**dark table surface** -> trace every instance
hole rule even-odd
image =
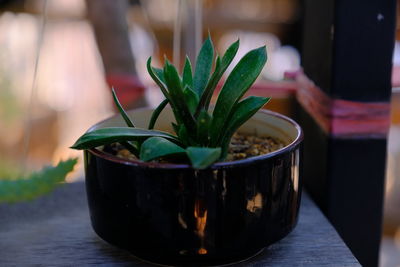
[[[83,181],[62,186],[49,195],[27,203],[9,204],[0,204],[0,266],[86,266],[90,265],[99,266],[152,266],[134,257],[129,253],[114,247],[100,239],[91,228]],[[307,195],[303,193],[299,222],[295,230],[282,240],[267,248],[259,255],[236,266],[361,266],[340,238],[334,229]]]

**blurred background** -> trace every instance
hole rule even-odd
[[[81,157],[81,153],[68,148],[90,126],[114,113],[108,81],[110,72],[103,63],[106,48],[102,51],[97,44],[93,20],[98,20],[94,10],[90,19],[86,0],[48,0],[46,4],[39,0],[0,0],[0,177],[11,176],[18,172],[22,165],[31,170],[39,169],[43,165],[73,156]],[[241,41],[239,55],[255,47],[267,44],[268,62],[254,90],[255,94],[272,96],[273,100],[267,108],[291,116],[296,85],[288,74],[300,70],[300,59],[301,9],[300,0],[204,0],[200,9],[196,0],[138,0],[129,2],[125,14],[128,24],[128,36],[131,41],[132,58],[139,83],[144,84],[144,101],[133,103],[132,107],[146,104],[156,106],[163,97],[151,81],[145,68],[148,57],[154,56],[153,65],[160,65],[165,55],[174,62],[183,63],[185,53],[192,58],[198,49],[196,31],[199,15],[202,19],[200,31],[203,38],[210,31],[215,46],[222,53],[230,43],[239,37]],[[394,65],[392,105],[392,123],[389,135],[384,227],[381,254],[381,266],[400,266],[400,174],[400,43],[396,42],[393,60]],[[83,178],[82,165],[68,177],[69,183]],[[181,32],[180,36],[174,36],[174,28]]]

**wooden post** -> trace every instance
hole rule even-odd
[[[378,266],[378,261],[382,218],[384,183],[386,160],[386,142],[385,129],[376,127],[377,121],[368,117],[371,112],[368,108],[370,104],[380,107],[381,114],[375,109],[375,116],[379,116],[380,123],[385,124],[385,115],[389,121],[390,114],[385,105],[389,106],[391,90],[391,73],[396,15],[396,0],[385,1],[377,0],[364,1],[360,0],[304,0],[304,21],[302,61],[305,74],[324,93],[329,97],[329,108],[330,124],[327,131],[316,118],[321,114],[311,113],[309,107],[302,105],[299,118],[305,131],[305,185],[312,196],[333,224],[346,243],[363,266]],[[334,119],[349,122],[351,117],[355,124],[362,122],[367,129],[362,133],[354,134],[359,126],[341,124],[340,133],[336,135],[333,131],[339,128]],[[351,113],[348,108],[345,116],[340,118],[341,110],[339,106],[343,104],[355,107]]]
[[[128,1],[124,0],[113,1],[107,0],[86,0],[88,13],[88,17],[93,26],[99,50],[102,57],[104,66],[106,73],[115,72],[136,74],[133,55],[131,50],[128,33],[128,27],[126,19],[126,14],[128,6]]]
[[[102,58],[105,71],[106,80],[110,87],[114,87],[121,102],[126,108],[133,108],[148,105],[144,93],[144,87],[137,76],[135,62],[130,44],[128,26],[126,18],[126,14],[128,6],[128,0],[122,0],[115,1],[111,0],[86,0],[88,17],[93,27],[98,47]]]

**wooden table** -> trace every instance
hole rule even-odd
[[[83,181],[62,186],[49,195],[28,203],[8,204],[0,204],[0,266],[90,266],[152,266],[134,257],[127,252],[116,248],[101,240],[91,228]],[[293,232],[279,242],[266,249],[259,255],[245,262],[234,266],[360,266],[357,261],[324,216],[306,194],[303,194],[299,223]]]

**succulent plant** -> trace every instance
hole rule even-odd
[[[216,56],[213,71],[214,49],[210,36],[204,43],[197,57],[195,69],[193,74],[190,60],[186,57],[181,77],[175,67],[166,59],[163,69],[156,68],[151,66],[151,56],[148,60],[147,68],[150,75],[162,92],[165,98],[154,111],[149,122],[148,129],[136,128],[120,104],[113,89],[114,100],[128,127],[117,127],[97,129],[86,133],[78,139],[72,148],[77,149],[87,149],[111,143],[118,142],[144,162],[179,155],[189,160],[194,168],[203,169],[218,161],[223,161],[227,155],[230,141],[235,131],[269,101],[269,98],[253,96],[241,99],[258,77],[266,62],[267,58],[265,46],[249,51],[238,63],[227,78],[219,94],[214,108],[210,110],[210,102],[217,85],[238,51],[239,45],[239,40],[230,45],[222,57]],[[168,103],[171,107],[176,121],[172,124],[175,135],[153,129],[159,115]]]

